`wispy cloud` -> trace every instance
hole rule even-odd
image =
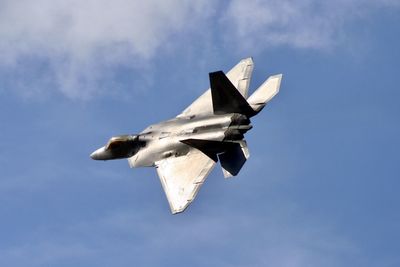
[[[102,76],[116,64],[124,64],[128,63],[141,69],[146,64],[147,60],[153,57],[159,47],[168,42],[173,42],[170,36],[194,24],[198,19],[202,19],[206,14],[206,1],[184,2],[174,0],[160,1],[156,0],[142,1],[117,0],[112,2],[104,0],[98,1],[60,1],[40,0],[35,2],[29,1],[3,1],[0,5],[0,59],[2,66],[9,70],[9,75],[16,75],[15,80],[24,79],[21,74],[21,70],[27,67],[35,69],[36,66],[29,65],[30,60],[41,61],[49,69],[44,69],[51,80],[66,96],[73,98],[90,96],[100,83]],[[32,77],[31,82],[36,79]]]
[[[303,0],[299,1],[291,0],[285,0],[281,1],[273,0],[252,0],[248,1],[232,0],[229,4],[226,12],[222,20],[223,25],[228,29],[227,33],[229,41],[234,36],[237,40],[241,40],[238,45],[245,49],[251,49],[257,51],[280,45],[284,45],[297,48],[316,49],[322,49],[331,48],[340,44],[346,37],[346,31],[345,27],[349,23],[369,15],[370,11],[380,7],[392,7],[399,6],[399,2],[390,0],[386,1],[361,0],[343,1],[327,1]]]
[[[25,96],[37,95],[51,88],[57,88],[65,96],[75,99],[85,99],[105,91],[106,87],[115,88],[116,73],[121,66],[128,66],[145,85],[149,80],[144,73],[154,58],[166,47],[177,49],[182,43],[191,44],[198,49],[199,40],[187,40],[186,32],[210,32],[209,36],[202,35],[205,50],[212,44],[221,42],[220,36],[224,36],[227,43],[234,44],[233,50],[240,49],[253,53],[260,52],[279,45],[284,45],[301,49],[317,49],[334,47],[346,38],[346,25],[355,20],[366,16],[370,10],[379,7],[399,7],[399,2],[394,0],[378,1],[369,0],[365,1],[359,0],[346,1],[282,0],[217,1],[213,2],[202,0],[195,1],[161,0],[140,1],[118,0],[112,2],[104,0],[96,1],[63,0],[59,1],[43,0],[34,1],[22,0],[20,1],[1,1],[0,7],[0,76],[4,87],[12,88]]]

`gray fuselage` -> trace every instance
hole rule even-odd
[[[130,159],[131,165],[135,167],[148,166],[154,166],[155,162],[156,162],[172,155],[176,156],[185,155],[189,150],[189,146],[179,141],[181,140],[190,138],[214,141],[220,141],[224,140],[226,131],[231,123],[231,118],[233,114],[223,114],[225,115],[188,118],[177,118],[148,126],[143,132],[139,134],[139,140],[145,141],[146,145],[138,151],[139,152]]]
[[[123,158],[127,158],[131,167],[150,167],[155,166],[155,163],[163,159],[173,156],[175,157],[185,155],[189,152],[190,148],[187,144],[183,143],[182,140],[193,139],[212,141],[218,141],[241,140],[244,133],[251,129],[250,121],[245,115],[234,113],[220,115],[196,116],[175,118],[170,120],[151,125],[137,135],[131,135],[112,137],[107,145],[95,151],[90,157],[96,159],[105,160]]]

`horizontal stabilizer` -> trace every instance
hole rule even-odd
[[[212,159],[216,162],[218,161],[217,154],[221,153],[234,147],[238,144],[237,143],[231,142],[212,141],[208,140],[194,139],[185,139],[179,141],[199,150]]]
[[[277,75],[271,76],[252,94],[247,100],[250,105],[254,110],[256,114],[262,110],[266,104],[267,103],[279,92],[282,77],[282,73]]]
[[[236,145],[225,151],[225,152],[218,155],[223,172],[225,178],[228,178],[237,175],[249,157],[249,153],[246,141],[244,140],[239,141],[241,142],[235,143]]]
[[[229,142],[214,141],[195,139],[186,139],[180,141],[186,144],[201,151],[215,162],[219,159],[222,167],[225,178],[236,176],[239,172],[249,157],[249,153],[246,141],[242,140],[237,142]]]
[[[211,89],[211,93],[213,105],[214,114],[240,113],[250,117],[255,113],[246,100],[230,81],[225,75],[222,71],[209,73]]]

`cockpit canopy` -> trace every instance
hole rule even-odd
[[[123,135],[117,136],[111,138],[105,146],[98,149],[90,155],[92,158],[98,160],[108,160],[113,159],[128,158],[136,154],[140,149],[146,145],[145,141],[139,139],[138,135]]]
[[[111,138],[110,139],[106,145],[105,148],[105,150],[112,150],[120,148],[123,146],[127,146],[127,145],[135,143],[138,139],[138,135],[121,135],[119,136],[115,136]]]

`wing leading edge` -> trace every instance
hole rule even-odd
[[[169,203],[172,214],[183,212],[195,198],[201,186],[215,165],[215,162],[210,158],[195,148],[192,148],[187,155],[178,157],[170,157],[156,163],[157,172]]]

